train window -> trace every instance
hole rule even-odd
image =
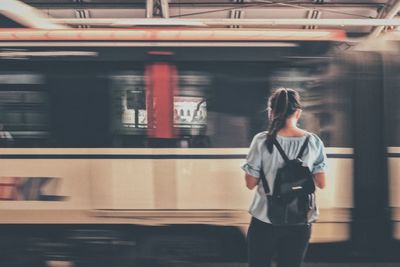
[[[46,67],[46,87],[49,93],[49,102],[51,111],[49,114],[51,129],[50,146],[55,147],[106,147],[111,145],[110,136],[110,101],[108,81],[103,73],[103,66],[95,63],[81,62],[58,62],[54,63],[49,63]]]
[[[191,147],[193,145],[193,140],[207,139],[207,126],[208,122],[207,117],[207,102],[208,100],[206,94],[210,88],[211,82],[209,73],[200,70],[192,70],[186,67],[180,68],[178,66],[177,73],[177,88],[175,89],[174,106],[177,110],[180,110],[179,116],[174,116],[174,129],[177,136],[181,140],[189,141]],[[204,144],[203,146],[208,146],[208,144]]]
[[[190,145],[198,147],[206,146],[215,147],[247,147],[255,134],[266,129],[268,125],[266,110],[267,100],[272,90],[281,87],[295,88],[300,92],[305,111],[300,122],[301,127],[318,134],[327,146],[350,146],[351,134],[350,118],[344,119],[351,110],[351,92],[347,87],[338,88],[336,82],[341,75],[328,59],[319,61],[315,61],[311,63],[297,60],[295,64],[279,63],[274,64],[264,63],[239,62],[235,64],[231,64],[215,62],[212,65],[198,62],[179,64],[178,70],[178,76],[191,72],[203,77],[203,85],[195,90],[191,87],[179,86],[179,94],[185,94],[187,90],[192,90],[193,94],[204,98],[206,105],[197,112],[207,114],[203,117],[205,128],[201,131],[187,136]],[[197,111],[192,108],[190,112],[194,113]],[[195,140],[192,144],[191,140]]]
[[[113,132],[117,134],[143,134],[145,133],[144,129],[147,128],[147,111],[146,106],[145,83],[145,78],[143,73],[139,72],[120,72],[122,73],[115,74],[111,76],[112,98],[112,112]]]
[[[49,130],[48,105],[48,94],[44,88],[44,84],[45,80],[43,75],[29,72],[1,72],[0,78],[0,146],[4,147],[11,146],[23,147],[38,146],[43,146],[43,141],[48,138]]]
[[[326,146],[337,147],[351,147],[352,143],[351,139],[352,133],[351,121],[352,115],[352,96],[351,83],[347,80],[350,78],[343,65],[339,65],[327,59],[307,64],[307,62],[293,67],[285,67],[275,70],[271,76],[271,84],[272,88],[283,87],[288,87],[298,89],[302,98],[303,112],[302,116],[299,122],[300,126],[318,135],[322,140]]]
[[[303,98],[304,112],[300,123],[302,127],[321,136],[327,146],[350,146],[350,135],[351,121],[347,115],[351,110],[351,96],[346,84],[338,84],[340,73],[328,60],[322,62],[273,62],[195,62],[151,63],[97,65],[93,63],[58,63],[43,70],[43,75],[31,72],[0,73],[0,126],[13,137],[12,145],[21,146],[82,147],[213,147],[217,148],[248,147],[255,134],[266,129],[268,125],[266,110],[267,99],[274,88],[287,87],[298,89]],[[83,75],[82,68],[87,69]]]
[[[338,88],[334,82],[340,74],[328,60],[320,62],[304,63],[297,61],[294,65],[280,63],[274,64],[259,62],[239,62],[237,64],[218,62],[209,63],[201,62],[169,63],[162,66],[166,68],[160,75],[143,71],[135,71],[121,72],[111,75],[112,92],[112,127],[114,134],[113,146],[134,147],[214,147],[218,148],[229,147],[247,147],[255,134],[266,129],[268,125],[266,110],[267,100],[272,90],[279,87],[288,87],[298,89],[302,97],[305,112],[300,122],[301,127],[318,134],[327,146],[350,146],[350,125],[349,118],[343,119],[351,110],[349,90]],[[156,111],[161,105],[168,106],[162,113],[171,112],[172,132],[160,138],[151,132],[160,125],[157,121],[168,117],[157,118]],[[154,94],[158,77],[166,73],[172,77],[162,89],[172,91],[172,97],[169,101],[166,94],[161,104]],[[167,126],[162,131],[170,131]],[[339,133],[336,129],[343,129]]]
[[[207,101],[204,96],[205,89],[208,84],[207,77],[200,73],[182,71],[177,77],[170,77],[171,79],[166,85],[161,81],[154,81],[160,78],[153,70],[160,70],[164,67],[167,72],[170,76],[174,76],[175,70],[174,65],[170,65],[164,64],[151,69],[151,64],[145,76],[144,71],[126,71],[115,73],[110,75],[112,96],[112,119],[113,145],[118,146],[130,147],[153,146],[157,147],[161,144],[169,146],[180,146],[188,136],[196,136],[201,134],[201,129],[206,128],[207,120]],[[171,105],[171,122],[172,134],[168,138],[170,142],[164,142],[167,140],[156,140],[152,131],[161,125],[159,121],[166,118],[157,118],[157,109],[168,104],[166,97],[158,99],[156,95],[157,86],[163,86],[162,91],[170,90],[172,92],[170,101]]]
[[[322,112],[317,115],[317,116],[319,120],[320,127],[322,128],[329,127],[331,124],[332,126],[333,118],[333,117],[331,113],[327,112]]]

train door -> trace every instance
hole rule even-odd
[[[388,53],[383,55],[383,63],[384,61],[383,75],[384,95],[385,139],[388,173],[388,207],[387,214],[390,220],[390,225],[389,229],[392,243],[391,242],[389,253],[390,256],[398,259],[397,252],[400,245],[400,196],[399,192],[400,188],[400,141],[399,137],[400,129],[400,109],[398,104],[400,100],[399,79],[398,72],[400,68],[400,56],[397,54]]]
[[[352,54],[345,54],[343,62],[347,73],[346,82],[352,92],[352,136],[354,144],[354,205],[352,213],[351,244],[353,257],[368,260],[384,259],[390,250],[389,242],[391,233],[391,225],[388,210],[388,180],[386,156],[385,122],[387,122],[385,111],[388,108],[384,100],[385,94],[383,60],[379,53],[371,52],[356,52]]]

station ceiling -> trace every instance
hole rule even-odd
[[[287,0],[265,1],[238,0],[141,0],[23,0],[23,2],[39,9],[49,17],[63,19],[104,19],[132,19],[155,18],[195,19],[316,19],[396,19],[400,10],[400,0],[393,1],[373,0],[309,0],[295,1]],[[344,29],[350,37],[366,36],[377,28],[369,25],[348,26],[323,26],[295,25],[293,26],[279,26],[284,28],[313,29],[328,29],[337,28]],[[395,27],[384,27],[382,31],[392,31]]]

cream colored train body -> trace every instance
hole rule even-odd
[[[240,167],[248,149],[238,149],[3,149],[1,153],[3,157],[18,155],[25,157],[38,157],[34,159],[1,159],[0,180],[3,184],[0,191],[2,199],[12,198],[17,187],[4,186],[17,177],[57,177],[57,183],[49,183],[39,188],[31,185],[31,194],[39,193],[45,196],[49,191],[65,198],[61,201],[9,200],[0,201],[0,223],[7,224],[129,224],[152,225],[187,224],[202,224],[232,226],[246,230],[250,218],[247,212],[253,193],[244,186],[243,173]],[[320,220],[316,223],[311,242],[335,242],[348,240],[349,234],[350,210],[352,206],[352,149],[327,148],[327,153],[335,157],[329,159],[328,185],[326,189],[317,192],[318,205],[321,212]],[[339,153],[343,158],[335,158]],[[41,159],[44,154],[46,159]]]

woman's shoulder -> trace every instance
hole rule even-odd
[[[260,132],[255,135],[254,136],[252,142],[253,144],[257,143],[258,144],[264,143],[266,141],[267,135],[267,131],[262,131],[264,132]]]
[[[320,137],[316,134],[311,132],[307,132],[307,135],[311,136],[310,137],[310,143],[314,145],[315,146],[319,147],[320,146],[324,146],[324,145]]]
[[[265,139],[267,137],[268,131],[263,131],[258,133],[252,138],[255,139]]]

